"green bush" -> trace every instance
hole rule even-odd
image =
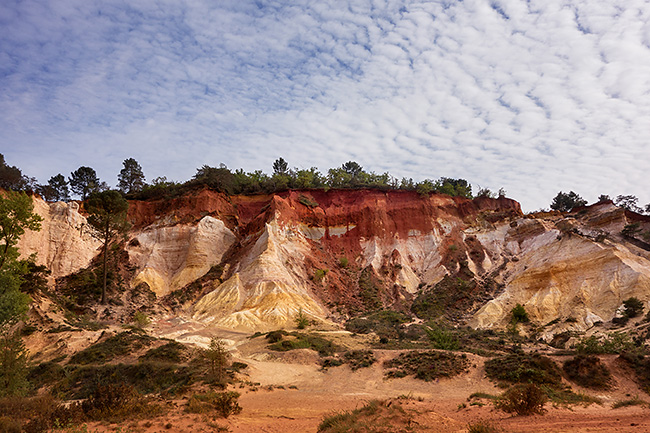
[[[598,336],[594,335],[584,338],[577,343],[574,348],[578,353],[587,354],[616,354],[628,350],[634,349],[634,344],[629,335],[621,332],[616,332],[603,336]]]
[[[639,316],[643,313],[644,305],[642,301],[635,297],[631,297],[623,302],[624,308],[624,313],[627,317],[632,318]]]
[[[452,377],[460,374],[467,370],[469,363],[465,354],[459,355],[447,352],[427,351],[411,351],[402,353],[395,358],[384,362],[384,368],[391,369],[386,373],[386,377],[393,378],[398,378],[413,374],[417,380],[430,381],[444,377]]]
[[[581,354],[572,359],[565,361],[563,365],[563,369],[569,379],[581,386],[588,388],[605,390],[610,388],[612,380],[611,374],[605,365],[601,362],[599,357]]]
[[[434,325],[428,328],[425,328],[426,333],[434,348],[444,350],[458,350],[460,346],[459,340],[453,332],[449,330],[443,328],[437,325]]]
[[[490,359],[485,364],[485,371],[487,376],[491,379],[504,382],[515,383],[531,383],[540,385],[545,384],[553,386],[560,386],[562,374],[559,368],[550,358],[537,354],[528,354],[521,352],[511,354]]]
[[[353,371],[356,371],[357,369],[369,367],[376,362],[376,359],[373,352],[370,350],[355,350],[344,353],[343,358]]]
[[[512,387],[503,393],[495,403],[495,407],[508,413],[514,413],[518,415],[523,415],[544,414],[544,405],[547,399],[543,390],[535,384],[529,383],[527,384],[519,384]]]
[[[298,329],[304,329],[308,326],[309,326],[310,322],[308,318],[305,314],[302,308],[300,308],[299,311],[294,320]]]
[[[154,361],[176,363],[185,362],[189,357],[189,350],[182,344],[175,341],[171,341],[168,343],[148,351],[143,355],[139,357],[139,361]]]
[[[530,320],[528,314],[525,309],[521,304],[516,304],[516,305],[511,311],[511,313],[512,317],[511,322],[515,324],[518,323],[528,323]]]
[[[135,330],[125,331],[109,337],[105,340],[95,344],[73,355],[70,359],[70,363],[78,364],[105,363],[119,356],[123,356],[149,345],[156,339],[147,335],[143,331]]]

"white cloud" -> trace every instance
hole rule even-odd
[[[593,201],[600,194],[636,194],[642,203],[650,202],[645,182],[650,155],[647,149],[650,109],[650,7],[642,0],[604,3],[581,0],[349,1],[324,2],[234,1],[130,1],[90,2],[79,0],[53,3],[42,0],[7,1],[0,5],[0,112],[0,150],[8,161],[44,182],[57,172],[68,173],[81,165],[91,165],[112,184],[124,158],[136,157],[150,178],[162,175],[178,180],[188,179],[200,165],[224,162],[233,168],[269,170],[273,160],[282,155],[293,166],[327,169],[354,158],[368,170],[415,178],[452,176],[495,189],[502,186],[528,210],[548,205],[558,190],[573,190]]]

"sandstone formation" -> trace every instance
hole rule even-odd
[[[567,215],[556,213],[524,216],[515,200],[480,198],[471,200],[436,194],[424,197],[412,191],[336,190],[289,191],[273,195],[229,196],[205,189],[172,199],[130,202],[129,218],[133,225],[125,246],[133,272],[129,287],[148,286],[160,299],[200,280],[198,295],[183,302],[183,310],[173,312],[211,325],[242,330],[259,330],[290,326],[300,310],[314,320],[338,319],[374,308],[409,309],[411,303],[426,290],[436,294],[443,277],[471,279],[478,288],[487,287],[477,299],[457,303],[465,308],[460,318],[479,328],[506,326],[511,309],[518,303],[524,306],[535,323],[542,324],[561,319],[548,334],[568,328],[584,330],[597,322],[612,320],[626,298],[635,296],[647,305],[650,300],[650,256],[642,239],[620,235],[629,222],[638,222],[640,232],[650,232],[650,219],[622,210],[610,203],[601,203]],[[102,244],[91,236],[76,203],[47,203],[35,198],[36,211],[44,217],[42,232],[25,234],[19,246],[24,256],[37,251],[39,261],[49,266],[56,278],[88,266]],[[215,266],[224,271],[219,278],[204,279]]]
[[[41,230],[37,232],[28,231],[22,236],[17,245],[22,258],[26,258],[32,254],[36,253],[36,264],[45,265],[50,269],[52,277],[56,278],[70,274],[89,266],[92,259],[99,253],[98,249],[102,244],[93,234],[93,229],[88,225],[84,216],[79,213],[79,204],[75,202],[66,203],[62,202],[50,203],[45,202],[39,197],[34,197],[34,211],[42,217]]]

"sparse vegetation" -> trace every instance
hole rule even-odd
[[[151,349],[139,358],[140,361],[152,361],[174,363],[180,363],[186,361],[189,357],[188,349],[182,344],[175,341],[171,341],[163,345],[153,349]]]
[[[620,359],[621,359],[633,368],[638,384],[643,391],[650,394],[650,357],[636,351],[630,351],[624,352],[620,355]]]
[[[343,354],[343,358],[353,371],[357,370],[361,368],[365,368],[369,367],[377,361],[372,350],[355,350],[353,351],[348,351]]]
[[[70,359],[70,364],[78,364],[105,363],[119,356],[128,355],[131,351],[140,349],[151,344],[156,338],[149,336],[141,331],[131,330],[125,331],[109,337],[81,351],[74,354]]]
[[[469,362],[465,354],[457,355],[449,352],[427,351],[409,351],[398,355],[397,357],[388,361],[384,362],[384,367],[388,370],[385,375],[390,378],[398,378],[412,375],[421,380],[430,381],[442,378],[456,376],[466,371],[469,366]]]
[[[309,197],[304,195],[300,195],[298,199],[299,202],[304,205],[310,208],[313,208],[318,207],[318,203],[316,201]]]
[[[309,349],[317,351],[322,356],[330,356],[341,349],[330,341],[315,334],[295,333],[278,333],[276,332],[271,339],[267,336],[269,341],[278,339],[273,344],[269,345],[269,349],[282,352],[297,349]]]
[[[624,400],[619,400],[615,401],[612,405],[612,409],[616,409],[624,407],[635,406],[641,406],[650,407],[650,403],[642,399],[638,395],[631,398]]]
[[[615,332],[602,336],[598,336],[594,335],[584,338],[577,343],[574,348],[578,353],[595,355],[600,354],[616,354],[628,350],[634,349],[634,344],[630,337],[627,333]]]
[[[484,420],[480,420],[473,422],[469,423],[467,427],[467,433],[499,433],[503,431],[503,430],[490,421]]]
[[[406,433],[415,431],[415,425],[413,416],[404,409],[398,401],[386,401],[372,400],[362,407],[351,411],[347,411],[327,416],[323,419],[318,428],[318,433],[339,433],[348,432],[371,433]]]
[[[223,392],[209,392],[201,394],[193,394],[187,402],[186,411],[190,413],[207,413],[216,412],[220,417],[225,418],[240,413],[242,409],[238,402],[240,394],[234,391],[227,391]]]

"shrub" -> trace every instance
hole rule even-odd
[[[137,327],[142,328],[143,328],[147,326],[152,322],[149,318],[145,313],[140,311],[136,311],[134,314],[133,318],[133,322]]]
[[[376,359],[373,352],[370,350],[355,350],[353,351],[349,351],[344,354],[343,358],[353,371],[363,368],[369,367],[376,362]]]
[[[12,332],[4,329],[0,329],[0,397],[9,396],[18,396],[25,395],[28,388],[27,375],[28,371],[27,366],[27,350],[18,331]]]
[[[302,308],[300,308],[298,313],[294,320],[295,320],[296,326],[299,329],[304,329],[310,324],[309,320],[305,314],[304,313]]]
[[[402,353],[395,358],[384,362],[384,367],[390,370],[386,373],[386,377],[393,378],[404,377],[408,375],[413,375],[418,379],[426,381],[431,381],[443,377],[451,377],[458,375],[467,370],[469,363],[465,354],[459,355],[447,352],[425,351],[411,351]]]
[[[530,320],[528,314],[525,309],[521,304],[516,304],[516,305],[511,311],[511,313],[512,317],[511,322],[515,324],[518,323],[528,323]]]
[[[347,257],[340,257],[339,260],[339,266],[343,268],[347,268],[349,264],[349,259],[348,261]]]
[[[611,354],[620,353],[634,348],[634,344],[627,333],[616,332],[607,335],[603,337],[599,337],[594,335],[587,337],[576,343],[574,348],[578,353],[589,354]]]
[[[188,401],[186,408],[186,411],[190,413],[206,413],[216,411],[219,416],[226,419],[228,416],[240,413],[242,409],[238,402],[240,395],[239,393],[232,391],[226,391],[224,392],[209,392],[202,394],[193,394]]]
[[[441,327],[436,325],[429,328],[425,328],[426,333],[434,348],[438,349],[447,350],[458,350],[460,346],[458,339],[452,332]]]
[[[501,429],[490,422],[491,421],[480,420],[475,422],[468,424],[467,429],[467,433],[498,433],[502,431]]]
[[[636,317],[642,314],[644,309],[644,305],[642,301],[635,297],[631,297],[623,302],[624,308],[624,313],[627,317],[632,318]]]
[[[130,385],[109,383],[105,385],[98,385],[90,396],[81,405],[82,410],[89,419],[94,420],[98,420],[121,421],[126,419],[130,419],[137,415],[157,415],[161,413],[161,408],[140,395],[134,387]]]
[[[70,359],[70,363],[75,364],[104,363],[120,356],[127,355],[133,351],[149,345],[156,339],[147,335],[141,330],[132,330],[130,331],[125,331],[109,337],[105,340],[91,346],[73,355]]]
[[[544,414],[544,405],[546,401],[546,396],[543,390],[533,383],[516,385],[504,392],[495,403],[495,407],[508,413],[514,413],[518,415]]]
[[[155,361],[175,363],[179,363],[187,360],[188,356],[188,351],[183,344],[175,341],[171,341],[168,343],[148,351],[143,355],[139,357],[139,361]]]
[[[318,207],[318,202],[317,202],[313,199],[309,197],[304,195],[300,195],[298,198],[299,203],[300,203],[310,208]]]
[[[598,357],[581,354],[570,360],[565,361],[563,365],[563,370],[571,380],[583,387],[595,389],[601,389],[605,390],[611,387],[612,378],[610,373],[606,366],[602,363]]]
[[[488,377],[495,380],[512,383],[531,383],[540,385],[545,384],[553,386],[561,386],[561,371],[552,359],[536,354],[526,354],[522,352],[516,353],[490,359],[485,364],[485,372]]]
[[[322,356],[330,356],[340,348],[330,341],[316,335],[310,334],[297,333],[289,335],[294,338],[288,339],[284,339],[270,345],[269,349],[282,352],[297,349],[311,349],[317,351]]]
[[[316,269],[314,273],[313,280],[316,283],[320,283],[325,277],[329,271],[328,269]]]

